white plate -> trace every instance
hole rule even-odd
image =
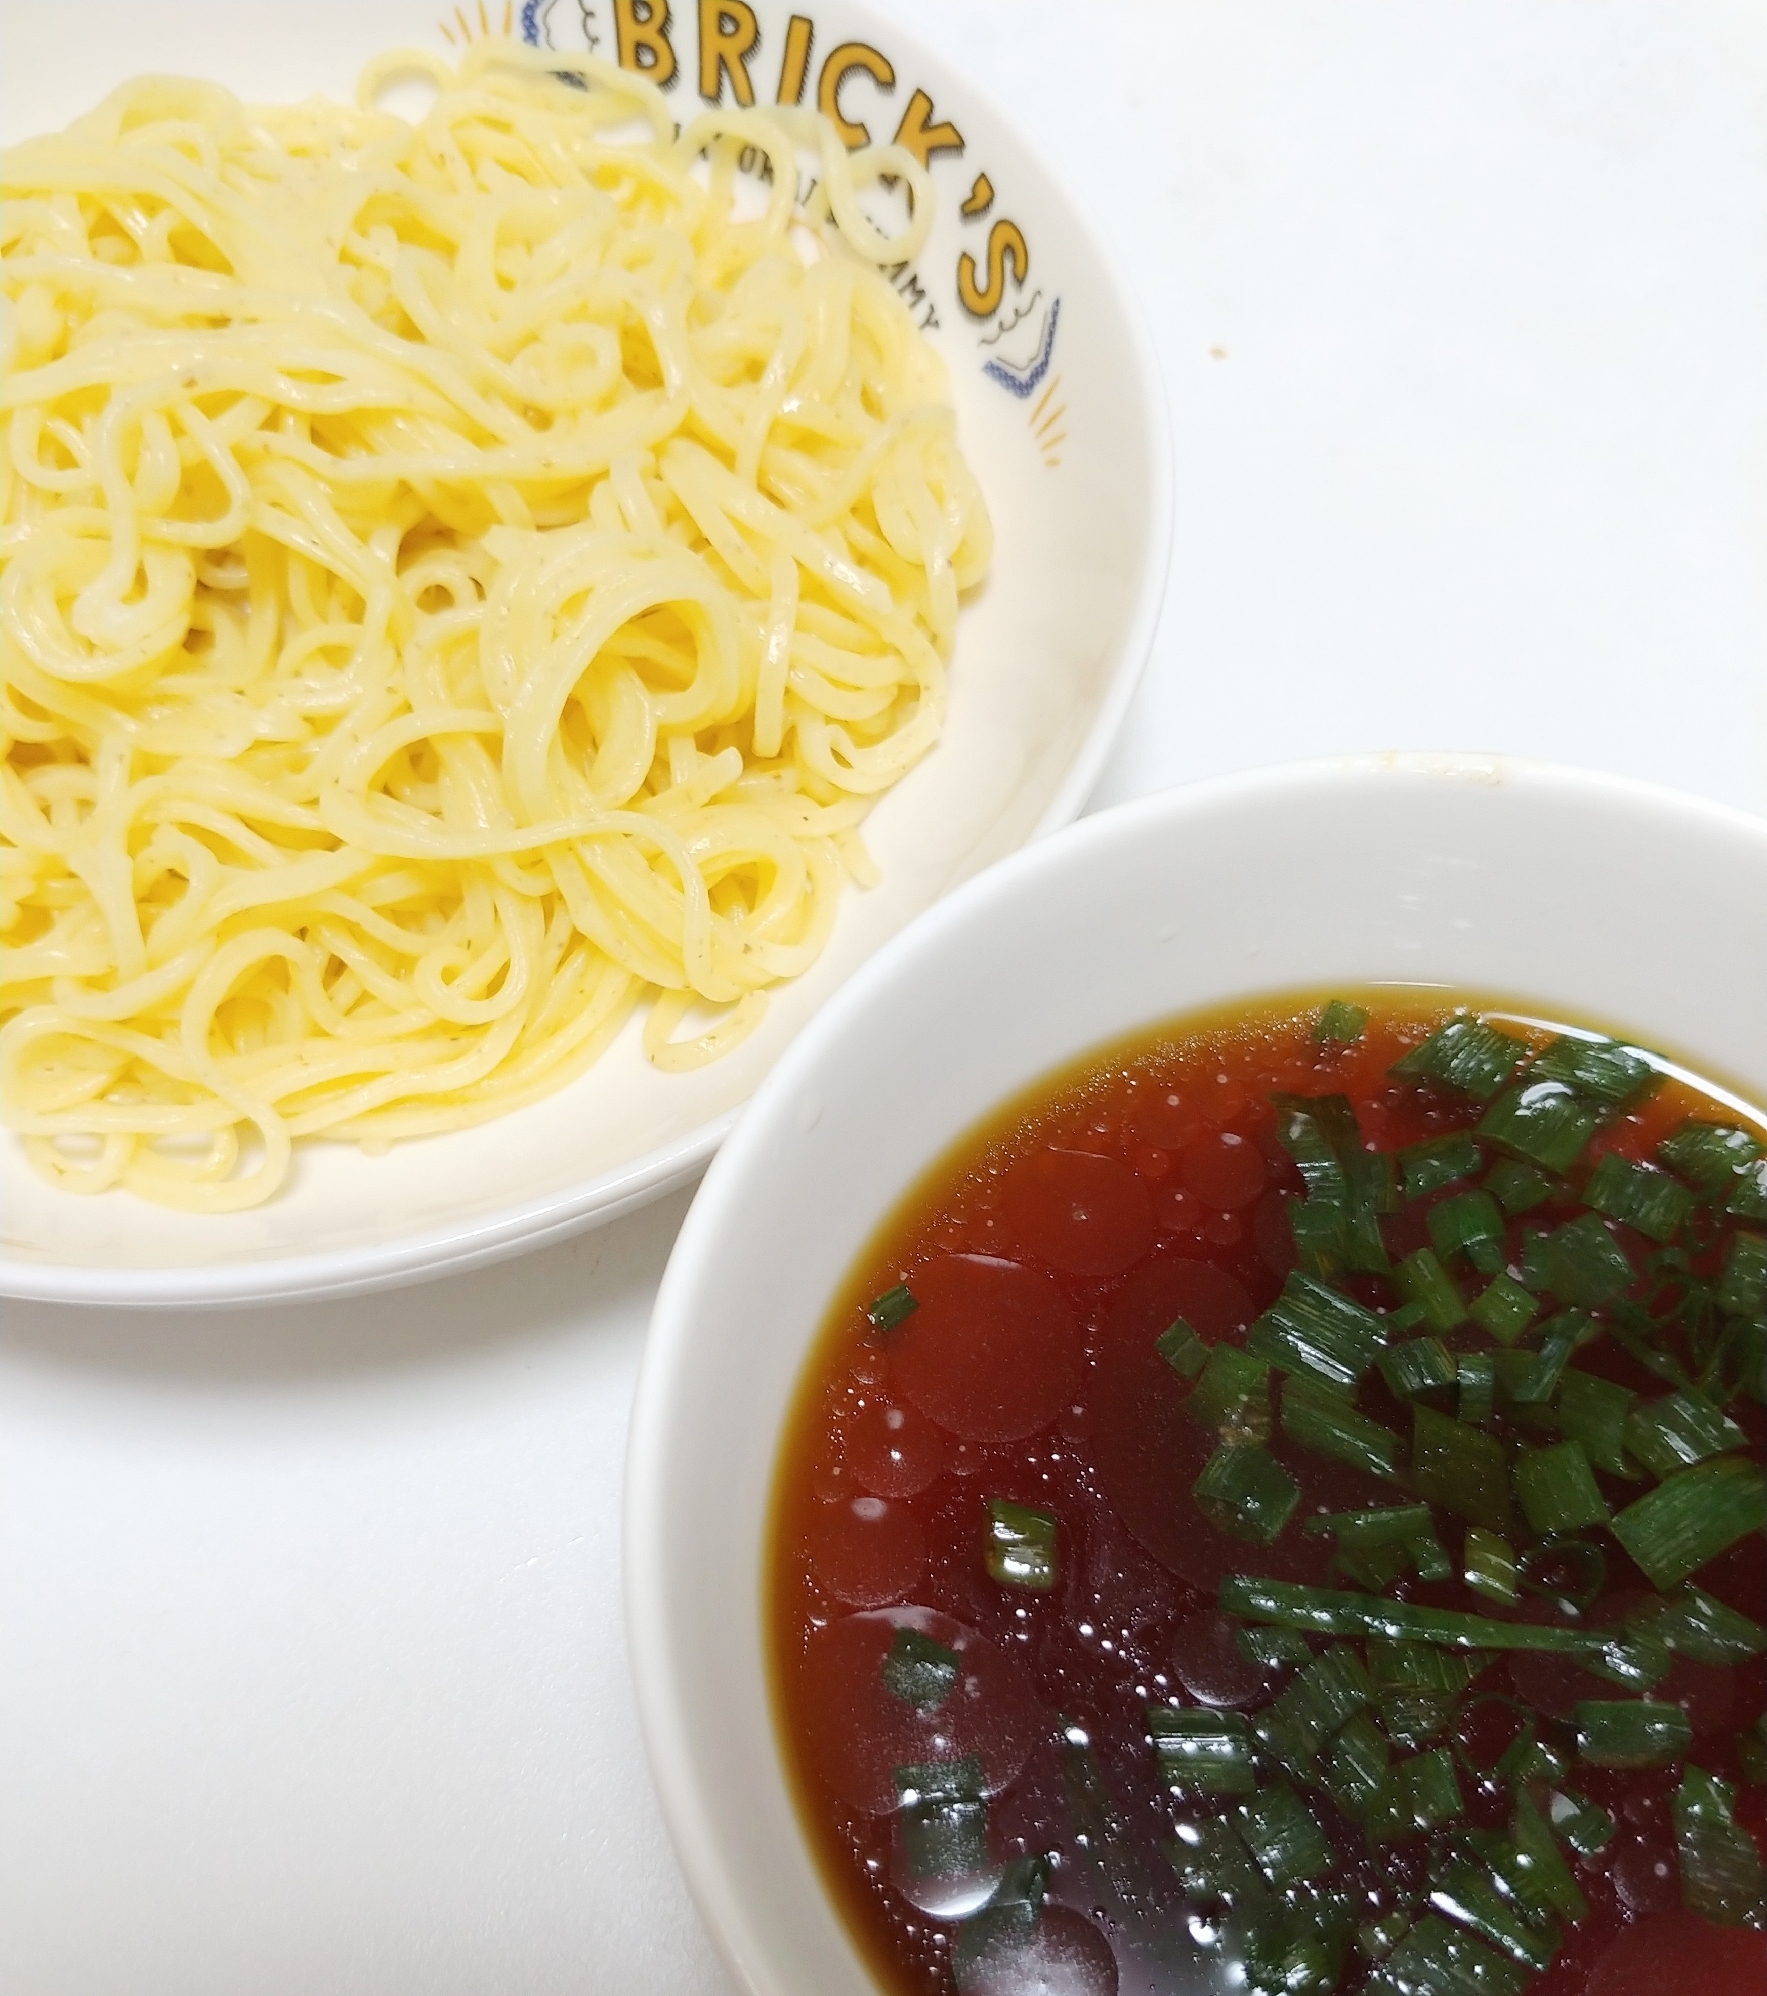
[[[843,0],[814,7],[805,102],[831,80],[842,114],[887,140],[908,115],[960,132],[964,148],[931,155],[940,214],[925,252],[897,279],[949,362],[963,444],[985,488],[999,537],[995,572],[961,619],[945,741],[878,809],[866,829],[884,884],[847,899],[826,954],[809,975],[777,993],[764,1027],[725,1060],[692,1075],[662,1076],[644,1061],[635,1022],[594,1069],[560,1094],[482,1128],[404,1145],[379,1160],[342,1145],[303,1145],[283,1192],[258,1210],[216,1217],[164,1212],[116,1191],[87,1199],[53,1191],[30,1171],[15,1140],[0,1142],[0,1294],[107,1304],[192,1305],[348,1293],[481,1263],[609,1218],[690,1177],[714,1151],[760,1079],[834,988],[913,916],[981,867],[1077,815],[1102,763],[1152,642],[1171,534],[1169,439],[1155,360],[1137,314],[1095,237],[1025,144],[973,88],[883,19]],[[404,43],[443,49],[481,19],[477,0],[452,10],[420,0],[318,0],[295,9],[156,0],[122,4],[9,7],[0,138],[62,125],[127,77],[152,69],[216,78],[252,100],[351,95],[358,68],[377,51]],[[616,41],[612,0],[529,0],[510,8],[511,25],[550,46],[608,54]],[[990,234],[1004,221],[1021,230],[1030,266],[986,321],[968,315],[957,299],[957,259],[966,252],[986,271]],[[792,8],[759,0],[760,41],[749,65],[757,102],[774,100]],[[671,32],[682,118],[699,109],[698,8],[676,7]],[[959,211],[982,174],[995,189],[991,207],[967,221]]]
[[[761,1594],[771,1490],[780,1432],[811,1342],[850,1266],[907,1189],[963,1133],[1026,1086],[1117,1036],[1231,1000],[1347,984],[1433,985],[1528,1005],[1538,1016],[1615,1027],[1762,1103],[1767,1092],[1767,822],[1638,783],[1486,757],[1391,757],[1284,768],[1187,787],[1097,816],[966,886],[854,979],[776,1069],[694,1199],[658,1294],[628,1443],[624,1559],[629,1647],[653,1771],[690,1887],[739,1987],[755,1996],[871,1996],[876,1987],[825,1893],[788,1792],[775,1742]]]

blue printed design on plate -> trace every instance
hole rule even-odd
[[[991,359],[984,363],[982,372],[1021,399],[1027,399],[1044,380],[1050,368],[1058,321],[1061,301],[1058,296],[1052,303],[1044,335],[1035,359],[1026,367],[1018,368],[1000,359]]]

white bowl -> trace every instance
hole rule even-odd
[[[340,1293],[413,1280],[493,1259],[609,1218],[689,1178],[716,1148],[755,1086],[826,998],[884,941],[960,880],[1077,814],[1096,779],[1150,648],[1166,572],[1171,520],[1169,435],[1153,349],[1107,254],[1035,154],[974,89],[878,14],[844,0],[756,0],[762,38],[751,65],[758,102],[772,102],[793,12],[813,21],[806,103],[834,64],[841,112],[887,140],[907,112],[957,127],[965,148],[931,155],[940,204],[932,239],[898,286],[939,321],[930,333],[949,364],[963,445],[986,491],[999,537],[994,575],[961,616],[945,740],[878,808],[865,829],[884,883],[847,899],[824,957],[806,977],[776,993],[764,1027],[723,1061],[688,1075],[661,1075],[643,1059],[636,1021],[595,1068],[560,1094],[482,1128],[407,1144],[376,1160],[343,1145],[299,1145],[292,1177],[274,1201],[246,1213],[214,1217],[165,1212],[118,1192],[80,1199],[37,1179],[15,1140],[0,1137],[0,1294],[89,1303],[203,1305]],[[375,53],[403,43],[444,50],[462,21],[502,20],[506,0],[467,0],[458,12],[425,0],[315,0],[296,9],[244,8],[228,0],[41,1],[8,7],[6,65],[0,75],[0,141],[65,124],[126,78],[147,70],[213,77],[251,100],[353,95],[356,72]],[[956,300],[960,254],[988,270],[988,237],[1002,219],[1021,230],[1031,268],[986,321],[969,317]],[[612,46],[610,0],[511,0],[511,24],[561,49]],[[682,118],[698,109],[698,8],[675,7],[672,31]],[[983,173],[995,191],[988,212],[966,221],[959,210]],[[873,56],[895,77],[885,92]]]
[[[1618,779],[1488,759],[1399,757],[1301,766],[1192,786],[1101,815],[1000,865],[932,910],[842,990],[772,1073],[705,1179],[676,1245],[657,1302],[630,1436],[624,1561],[630,1648],[651,1761],[677,1848],[705,1921],[743,1990],[857,1996],[876,1988],[821,1887],[777,1754],[762,1623],[763,1537],[783,1415],[829,1301],[880,1220],[928,1164],[1007,1096],[1101,1042],[1181,1013],[1233,999],[1341,984],[1425,984],[1523,1002],[1539,1015],[1618,1028],[1754,1100],[1767,1099],[1767,821]]]

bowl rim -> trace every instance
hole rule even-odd
[[[947,938],[964,930],[979,912],[1040,873],[1067,868],[1092,851],[1160,829],[1167,832],[1261,798],[1411,778],[1500,789],[1526,785],[1564,798],[1617,802],[1649,816],[1739,834],[1758,848],[1767,872],[1767,818],[1658,783],[1577,766],[1495,754],[1389,751],[1264,765],[1154,792],[1083,819],[1060,834],[1004,858],[929,908],[856,972],[807,1025],[752,1096],[743,1121],[707,1172],[676,1238],[652,1310],[628,1434],[622,1525],[623,1603],[627,1643],[645,1749],[666,1824],[694,1903],[737,1986],[756,1993],[773,1989],[752,1972],[768,1956],[731,1881],[699,1783],[688,1727],[671,1693],[682,1663],[671,1633],[666,1496],[672,1404],[692,1364],[695,1306],[719,1239],[750,1182],[767,1171],[770,1147],[789,1122],[798,1097],[878,991],[937,961]]]
[[[618,1218],[692,1180],[721,1149],[748,1107],[746,1101],[665,1144],[544,1198],[519,1199],[467,1225],[456,1223],[402,1236],[391,1243],[241,1261],[161,1267],[98,1267],[16,1257],[0,1242],[0,1298],[114,1309],[218,1308],[324,1300],[426,1282],[545,1247]],[[1127,265],[1098,217],[995,96],[936,48],[890,21],[891,44],[957,79],[968,100],[1044,173],[1043,194],[1061,208],[1096,258],[1102,289],[1130,347],[1133,392],[1148,426],[1149,482],[1147,553],[1097,710],[1077,744],[1064,777],[1018,850],[1022,851],[1078,819],[1104,768],[1150,660],[1171,567],[1175,509],[1175,470],[1170,403],[1146,311],[1127,277]],[[885,23],[879,0],[838,0],[839,11],[858,22]]]

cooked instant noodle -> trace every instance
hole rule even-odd
[[[607,64],[483,43],[454,68],[425,54],[386,57],[363,76],[357,107],[248,108],[212,84],[145,78],[69,129],[3,155],[5,796],[0,868],[0,1101],[40,1171],[71,1191],[121,1185],[166,1205],[220,1212],[268,1198],[306,1134],[381,1144],[485,1120],[558,1087],[592,1063],[643,999],[650,1059],[674,1070],[717,1056],[755,1027],[771,984],[804,971],[827,940],[843,876],[873,877],[857,829],[867,810],[936,740],[959,597],[988,567],[990,524],[957,444],[943,367],[876,266],[913,255],[932,218],[925,169],[895,146],[847,155],[827,123],[800,112],[711,111],[678,133],[654,87]],[[388,82],[417,73],[439,93],[417,125],[375,107]],[[890,237],[860,203],[881,181],[913,219]],[[800,141],[815,159],[812,194],[799,203]]]

